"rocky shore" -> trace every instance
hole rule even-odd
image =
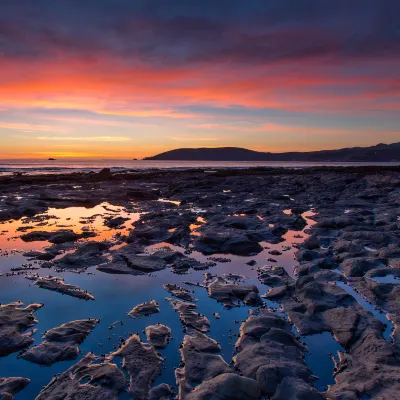
[[[132,324],[149,320],[141,336],[134,330],[125,337],[120,337],[113,351],[80,354],[78,345],[89,339],[103,322],[95,318],[71,320],[44,333],[42,343],[32,328],[42,322],[34,313],[46,304],[36,302],[32,291],[32,304],[25,306],[16,299],[0,306],[0,358],[21,351],[19,363],[25,360],[42,365],[78,358],[73,365],[51,380],[35,398],[116,399],[124,395],[140,400],[183,399],[231,399],[316,400],[397,399],[400,388],[400,167],[333,168],[275,169],[160,171],[80,174],[0,177],[0,220],[6,236],[9,224],[18,223],[18,240],[38,247],[24,253],[26,265],[3,272],[2,279],[23,275],[34,283],[36,290],[46,289],[73,297],[75,301],[90,300],[95,306],[99,296],[50,274],[55,271],[71,274],[97,274],[114,279],[151,277],[161,274],[167,277],[159,288],[167,302],[161,304],[144,293],[143,298],[123,311]],[[328,332],[343,350],[332,356],[335,362],[329,387],[317,388],[315,373],[306,362],[307,347],[301,339]],[[163,352],[176,345],[173,338],[176,334],[170,325],[153,319],[164,314],[177,318],[184,336],[179,349],[181,364],[175,366],[175,382],[163,381],[167,360]],[[225,333],[234,342],[232,356],[214,339],[213,325],[223,311],[228,318],[233,309],[248,309],[246,317],[235,321],[236,331],[227,328]],[[109,205],[101,215],[82,218],[79,223],[69,226],[48,215],[48,211],[83,207],[89,210],[104,203]],[[4,376],[0,381],[0,399],[11,399],[19,391],[29,389],[29,379]],[[292,265],[281,262],[288,253],[293,254]],[[212,311],[213,318],[204,304],[221,305]],[[127,215],[130,211],[139,215],[132,222]],[[168,280],[168,276],[181,277],[179,281]],[[98,216],[102,224],[92,223]]]

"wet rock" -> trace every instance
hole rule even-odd
[[[292,377],[285,377],[282,381],[277,390],[275,394],[270,400],[321,400],[324,398],[315,389],[301,379],[296,378]]]
[[[365,397],[386,399],[397,398],[400,385],[398,378],[400,371],[400,362],[394,348],[377,332],[372,329],[367,329],[363,334],[359,341],[346,353],[339,353],[339,360],[336,364],[335,385],[330,386],[325,395],[327,399],[334,400],[340,398],[353,399],[357,399]]]
[[[213,229],[208,231],[204,231],[196,244],[195,249],[206,254],[221,253],[239,255],[245,256],[260,253],[263,249],[259,242],[263,240],[263,236],[258,236],[254,237],[249,234],[241,233],[237,233],[229,231],[218,233]]]
[[[258,288],[253,285],[248,286],[240,285],[230,282],[221,277],[216,277],[207,287],[210,297],[215,299],[223,304],[228,307],[231,307],[238,304],[241,299],[245,304],[250,305],[255,305],[255,306],[263,304],[263,303],[258,293],[259,293]]]
[[[51,382],[41,391],[36,400],[61,399],[92,400],[116,400],[119,394],[124,388],[126,384],[125,374],[115,365],[109,362],[105,362],[91,353],[89,353],[81,360],[60,375],[53,378]]]
[[[43,306],[42,304],[31,304],[24,308],[22,303],[18,302],[2,305],[0,305],[0,357],[4,357],[10,354],[21,350],[31,345],[34,341],[31,336],[35,331],[31,331],[25,332],[27,329],[33,327],[37,322],[33,314],[37,310]]]
[[[68,242],[74,242],[82,238],[87,238],[96,236],[96,233],[92,232],[83,232],[79,235],[71,230],[61,230],[53,232],[41,231],[37,231],[31,232],[21,236],[21,239],[25,242],[43,241],[47,241],[54,244],[60,244]]]
[[[49,261],[55,258],[56,256],[57,255],[48,252],[34,251],[31,251],[23,253],[23,256],[29,259],[32,259],[44,261]]]
[[[211,399],[215,398],[221,400],[240,400],[244,399],[253,400],[258,400],[260,397],[260,393],[257,382],[255,380],[247,378],[231,373],[225,373],[204,382],[196,388],[189,394],[185,398],[189,400]]]
[[[149,393],[149,400],[171,400],[174,394],[174,391],[172,387],[166,384],[161,384],[151,389]]]
[[[265,285],[273,287],[283,286],[291,290],[294,286],[294,279],[289,276],[287,272],[283,267],[275,266],[264,266],[257,269],[258,275],[258,279]]]
[[[166,298],[170,303],[174,310],[180,314],[180,320],[185,326],[193,328],[201,332],[206,332],[209,330],[210,324],[209,320],[205,316],[200,314],[196,312],[197,306],[194,304],[170,298]]]
[[[148,341],[152,343],[155,348],[165,348],[168,344],[170,339],[171,329],[165,325],[161,324],[156,324],[158,325],[153,325],[146,327],[146,334]]]
[[[238,353],[234,358],[235,365],[244,376],[257,381],[262,395],[273,398],[282,398],[279,393],[284,390],[285,378],[299,379],[304,387],[313,398],[322,400],[322,396],[313,388],[313,378],[304,360],[304,348],[297,341],[292,333],[290,324],[282,317],[262,309],[260,314],[251,316],[242,325],[240,331],[240,337],[236,345]]]
[[[166,290],[172,295],[182,300],[190,302],[194,302],[198,299],[196,299],[191,295],[191,291],[188,290],[175,284],[164,284],[163,286],[165,290]]]
[[[93,300],[96,298],[86,291],[81,289],[77,286],[70,284],[66,284],[61,278],[53,277],[43,277],[32,275],[26,276],[26,278],[34,281],[35,285],[41,288],[53,291],[59,292],[59,293],[86,300]]]
[[[179,212],[172,210],[157,212],[151,212],[142,216],[140,220],[134,224],[135,228],[130,234],[127,240],[128,242],[138,242],[141,244],[146,245],[163,242],[179,245],[186,247],[191,242],[191,225],[196,223],[196,216],[189,212]],[[163,203],[166,204],[173,205],[170,203]]]
[[[357,257],[353,258],[348,258],[341,264],[341,268],[347,277],[358,277],[363,276],[367,272],[372,269],[380,267],[383,265],[382,261],[377,258],[365,257]]]
[[[214,340],[199,332],[194,332],[190,335],[186,335],[180,351],[184,367],[176,370],[176,376],[179,387],[179,398],[184,399],[191,393],[194,388],[204,382],[214,378],[219,375],[232,372],[232,370],[218,353],[221,349],[219,345]]]
[[[109,228],[115,229],[121,227],[125,222],[129,220],[129,218],[119,217],[113,217],[109,218],[106,218],[103,224]]]
[[[160,194],[159,190],[149,190],[141,188],[142,189],[131,189],[133,188],[129,189],[128,188],[127,195],[129,199],[138,200],[158,200]]]
[[[51,264],[58,269],[73,269],[84,270],[89,267],[101,264],[107,262],[108,260],[105,256],[100,253],[107,251],[111,246],[111,244],[107,242],[88,242],[79,246],[75,252],[67,254]]]
[[[15,398],[13,396],[25,388],[29,384],[30,380],[26,378],[16,377],[12,377],[8,378],[0,378],[0,400],[11,400]]]
[[[166,268],[170,266],[175,273],[185,273],[189,268],[200,269],[206,269],[214,264],[208,263],[201,263],[194,259],[192,259],[177,251],[173,251],[169,248],[163,249],[150,254],[139,253],[140,249],[134,244],[129,244],[124,246],[114,253],[112,262],[110,264],[99,266],[97,269],[104,272],[111,273],[129,274],[136,275],[155,272]]]
[[[130,377],[129,392],[133,398],[140,400],[146,400],[149,398],[150,386],[157,376],[161,374],[163,358],[158,355],[152,345],[141,342],[140,338],[136,335],[133,335],[127,339],[122,347],[116,352],[111,355],[112,358],[118,357],[122,357],[122,366],[128,373]]]
[[[138,305],[133,308],[127,315],[133,318],[137,318],[145,316],[149,316],[155,313],[159,313],[160,309],[158,307],[158,303],[154,300],[149,301],[151,302],[145,302]]]
[[[77,359],[79,353],[78,344],[82,343],[91,332],[99,321],[95,319],[88,319],[86,320],[78,320],[67,323],[47,331],[43,337],[44,341],[39,345],[29,349],[21,355],[21,358],[34,363],[42,365],[51,365],[54,363],[62,361]]]

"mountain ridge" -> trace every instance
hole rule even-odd
[[[144,158],[144,160],[199,161],[275,161],[338,162],[383,162],[400,161],[400,142],[388,144],[380,143],[374,146],[344,148],[332,150],[324,150],[305,152],[285,152],[281,153],[261,152],[238,147],[198,148],[180,148],[161,153],[154,156]]]

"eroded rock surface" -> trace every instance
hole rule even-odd
[[[179,387],[179,398],[185,399],[192,391],[196,387],[204,382],[214,378],[219,375],[233,372],[232,370],[219,354],[221,348],[214,340],[199,332],[195,331],[188,335],[186,335],[180,350],[184,368],[176,370],[176,376]]]
[[[174,310],[180,314],[180,319],[183,325],[187,327],[193,328],[201,332],[205,332],[209,331],[210,323],[206,316],[199,314],[201,313],[196,312],[197,306],[194,304],[179,300],[170,298],[166,298],[170,303]]]
[[[182,300],[190,302],[194,302],[197,300],[191,295],[191,291],[188,290],[182,287],[175,284],[164,284],[163,287],[172,295]]]
[[[79,239],[93,237],[97,234],[93,232],[82,232],[80,235],[71,230],[60,230],[55,232],[41,231],[36,231],[30,232],[21,236],[21,239],[26,242],[45,241],[55,244],[60,244],[68,242],[74,242]]]
[[[81,360],[76,364],[58,376],[54,377],[50,383],[41,391],[35,400],[62,399],[91,400],[114,400],[118,399],[118,394],[124,389],[126,382],[124,373],[114,364],[97,357],[90,352]]]
[[[63,324],[46,332],[43,337],[44,341],[39,345],[29,349],[21,355],[21,358],[34,363],[42,365],[50,365],[56,362],[70,360],[77,358],[79,351],[78,345],[83,342],[85,338],[89,335],[99,321],[95,319],[87,319],[85,320],[78,320]]]
[[[81,299],[88,300],[93,300],[96,298],[86,291],[81,289],[77,286],[70,284],[66,284],[61,278],[53,277],[42,277],[32,275],[26,276],[26,278],[32,280],[35,284],[41,288],[54,291],[74,297]]]
[[[161,324],[155,324],[157,325],[153,325],[146,327],[146,334],[148,341],[152,343],[155,348],[163,348],[167,346],[169,342],[171,334],[171,330],[168,326]]]
[[[246,377],[256,380],[263,396],[279,399],[283,399],[279,394],[284,388],[288,380],[300,380],[305,390],[303,398],[312,399],[322,399],[321,395],[314,389],[312,375],[304,360],[304,349],[291,332],[291,325],[282,317],[262,309],[259,315],[250,316],[242,325],[240,329],[240,337],[236,344],[238,354],[234,358],[235,367]]]
[[[27,331],[28,328],[32,328],[37,322],[33,314],[37,310],[43,306],[43,304],[31,304],[24,308],[22,303],[17,302],[3,305],[0,305],[0,357],[3,357],[15,352],[22,350],[32,344],[34,340],[31,336],[34,332],[33,330]]]
[[[263,304],[262,300],[259,295],[259,292],[257,287],[253,285],[240,285],[229,281],[221,277],[216,277],[207,287],[210,297],[213,298],[222,303],[227,307],[231,307],[240,304],[240,301],[243,301],[245,305],[259,306]]]
[[[29,384],[30,380],[26,378],[16,377],[12,377],[8,378],[0,378],[0,400],[11,400],[15,398],[13,396],[25,388]]]
[[[158,309],[158,303],[154,300],[149,301],[151,302],[145,302],[138,305],[133,308],[128,314],[130,317],[135,318],[152,315],[152,314],[161,312],[160,311],[159,307]]]
[[[112,358],[118,357],[122,357],[122,366],[128,373],[130,377],[129,392],[133,397],[135,399],[142,400],[146,400],[149,398],[150,386],[157,376],[161,373],[163,361],[163,357],[159,356],[152,345],[141,342],[140,338],[136,335],[133,335],[127,339],[122,347],[116,352],[111,355]]]

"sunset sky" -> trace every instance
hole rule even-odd
[[[400,0],[317,0],[313,1],[257,0],[173,0],[1,0],[0,8],[0,158],[87,157],[139,158],[179,147],[237,146],[264,151],[313,150],[400,142]]]

